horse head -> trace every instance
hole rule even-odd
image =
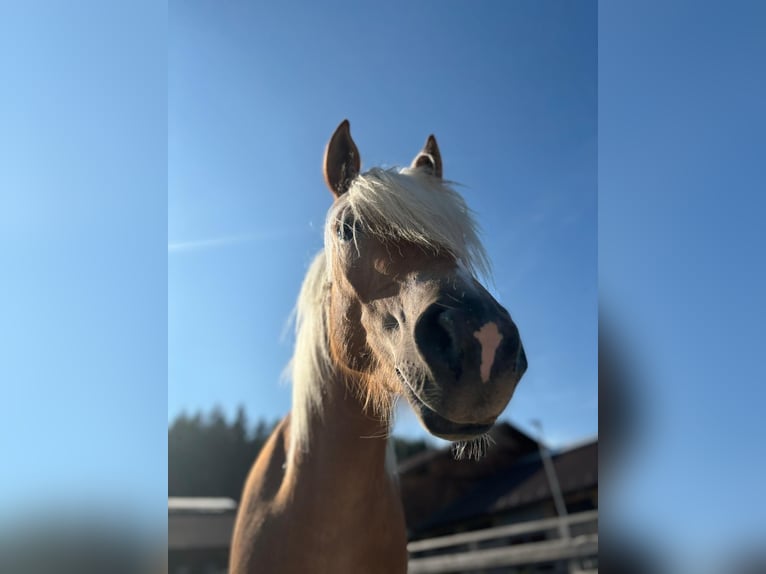
[[[432,135],[407,169],[395,170],[372,169],[362,174],[359,150],[351,137],[348,121],[343,121],[334,133],[325,150],[324,178],[334,197],[325,228],[325,248],[328,282],[327,336],[331,360],[367,403],[384,410],[396,396],[405,396],[426,429],[433,435],[453,441],[476,439],[487,432],[507,405],[528,365],[519,332],[508,312],[476,278],[489,269],[472,214],[461,197],[442,176],[442,159],[436,140]]]

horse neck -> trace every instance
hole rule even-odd
[[[366,412],[359,398],[340,380],[316,381],[323,386],[319,408],[308,417],[307,449],[299,449],[294,453],[291,467],[302,480],[337,479],[350,472],[354,477],[389,478],[386,468],[386,458],[388,423]],[[364,481],[353,480],[358,485]]]
[[[287,466],[282,500],[295,512],[305,534],[304,543],[310,545],[309,555],[316,564],[313,571],[332,572],[405,572],[407,563],[405,518],[397,481],[386,469],[387,425],[366,413],[358,399],[339,381],[325,381],[327,391],[322,395],[321,412],[310,417],[308,423],[309,434],[307,448],[296,451]],[[304,546],[300,551],[307,552]]]

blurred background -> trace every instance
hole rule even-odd
[[[602,549],[617,548],[617,541],[640,542],[652,558],[646,571],[722,572],[765,571],[766,507],[763,495],[766,473],[763,406],[765,394],[763,361],[766,277],[763,261],[764,229],[761,214],[766,203],[760,189],[764,151],[766,78],[759,63],[766,54],[766,4],[750,1],[701,3],[681,1],[599,4],[599,297],[604,329],[600,334],[618,364],[623,398],[631,412],[613,408],[609,400],[600,401],[601,437],[613,437],[611,422],[625,421],[623,439],[601,453]]]
[[[280,339],[309,259],[321,245],[321,226],[330,198],[321,181],[321,152],[336,123],[348,116],[365,166],[407,164],[431,132],[440,140],[447,177],[456,181],[479,219],[495,271],[490,287],[513,314],[529,351],[530,368],[496,433],[496,452],[459,482],[448,452],[422,432],[407,411],[399,413],[396,433],[406,487],[415,560],[480,549],[471,544],[552,544],[566,552],[599,552],[534,567],[629,572],[764,572],[766,528],[762,352],[764,344],[763,188],[766,10],[757,0],[700,4],[692,1],[596,3],[537,1],[361,6],[350,5],[258,7],[246,2],[113,3],[26,1],[0,4],[0,471],[0,572],[164,572],[174,543],[181,568],[216,571],[224,559],[239,477],[274,422],[289,409],[289,388],[277,382],[292,349],[290,332]],[[503,522],[504,537],[461,542],[459,549],[432,542],[446,532],[493,529]],[[556,517],[555,481],[568,508],[568,543]],[[231,463],[227,476],[210,453],[216,450]],[[486,484],[480,500],[468,490]]]
[[[0,572],[157,572],[165,563],[167,531],[167,72],[167,7],[150,0],[105,3],[86,0],[70,3],[35,0],[0,4],[0,249]]]

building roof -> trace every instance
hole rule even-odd
[[[539,452],[537,442],[518,429],[507,423],[501,423],[494,426],[490,434],[492,441],[486,455],[480,460],[456,460],[449,448],[424,452],[414,456],[399,465],[399,478],[407,523],[410,529],[426,521],[436,513],[469,493],[478,482],[494,476],[513,465],[519,460],[527,456]]]
[[[438,526],[469,520],[476,517],[504,512],[529,504],[535,503],[552,497],[549,483],[540,455],[531,453],[518,460],[511,466],[491,476],[483,478],[475,483],[470,491],[432,515],[413,529],[418,531],[429,530]],[[597,486],[598,482],[598,441],[594,441],[557,453],[552,458],[556,475],[563,494],[584,490]]]
[[[197,514],[220,513],[236,512],[237,505],[235,501],[229,498],[217,497],[168,497],[168,508],[169,514]]]
[[[538,442],[507,422],[493,427],[491,434],[493,442],[484,458],[478,461],[466,460],[456,461],[448,448],[420,453],[399,464],[400,485],[409,532],[416,537],[447,528],[452,524],[510,511],[528,505],[543,502],[552,498],[547,476],[543,467]],[[555,471],[564,494],[590,490],[598,485],[598,437],[592,437],[552,453]]]
[[[210,549],[225,549],[229,546],[233,530],[237,505],[234,500],[227,498],[195,497],[168,497],[168,551],[175,551]]]

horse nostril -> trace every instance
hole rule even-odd
[[[439,314],[437,320],[437,330],[440,332],[443,339],[443,349],[456,355],[458,348],[456,343],[458,335],[456,331],[456,326],[455,319],[452,312],[449,310],[443,310]]]
[[[460,356],[459,339],[456,335],[456,326],[450,310],[441,305],[434,304],[423,313],[417,322],[415,330],[415,341],[421,353],[428,363],[432,365],[442,365],[449,368],[458,376],[460,369]]]
[[[384,330],[389,331],[398,330],[400,325],[396,317],[390,314],[386,314],[383,318],[383,323],[382,323]]]

